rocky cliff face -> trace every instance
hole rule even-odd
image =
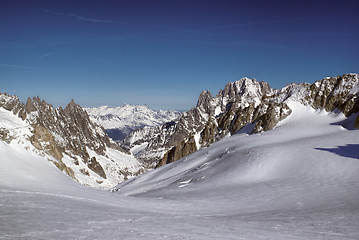
[[[102,127],[90,121],[88,114],[78,105],[72,100],[63,110],[61,107],[56,109],[51,105],[37,97],[29,98],[25,104],[21,103],[16,96],[10,96],[6,94],[0,94],[0,107],[4,108],[20,118],[26,123],[31,133],[27,137],[28,140],[38,153],[48,157],[57,167],[71,177],[77,180],[81,183],[101,188],[101,184],[106,185],[115,184],[131,175],[135,175],[141,168],[138,162],[130,156],[117,144],[110,140]],[[121,166],[121,160],[114,159],[109,155],[109,151],[115,151],[118,156],[132,162],[129,164]],[[1,138],[6,141],[10,137],[4,133]]]
[[[208,91],[204,91],[200,94],[196,107],[184,113],[177,118],[164,124],[154,127],[146,127],[134,131],[121,143],[121,147],[110,139],[105,132],[104,128],[92,122],[87,113],[72,100],[65,109],[56,108],[37,97],[30,99],[25,103],[21,103],[17,97],[4,94],[0,94],[0,119],[10,119],[18,124],[8,124],[0,122],[0,139],[10,144],[15,141],[24,145],[27,149],[35,151],[54,163],[60,170],[83,184],[95,187],[110,187],[131,176],[135,176],[146,168],[156,167],[175,161],[211,144],[226,136],[234,134],[240,131],[250,134],[257,133],[275,128],[279,122],[290,115],[292,111],[287,103],[294,101],[321,110],[332,112],[342,112],[346,117],[356,113],[356,120],[354,126],[359,129],[359,80],[359,74],[347,74],[337,77],[331,77],[312,83],[290,84],[279,90],[273,89],[265,82],[259,82],[254,79],[245,78],[228,84],[214,96]],[[126,154],[131,151],[136,158]]]
[[[358,74],[346,74],[342,76],[326,78],[311,84],[305,83],[288,85],[280,90],[272,89],[266,82],[259,82],[254,79],[244,78],[233,83],[228,83],[214,98],[209,91],[201,92],[196,107],[185,113],[179,118],[170,123],[154,128],[148,128],[137,130],[122,142],[125,149],[131,150],[135,149],[139,160],[154,163],[159,166],[172,162],[211,144],[229,134],[234,134],[245,128],[248,133],[257,133],[275,128],[278,123],[290,115],[292,111],[287,104],[290,101],[295,101],[311,106],[315,109],[323,109],[329,112],[334,111],[342,112],[347,116],[359,111],[359,82]]]
[[[228,110],[233,108],[245,108],[251,105],[257,107],[260,103],[263,96],[274,92],[267,83],[257,81],[254,79],[244,78],[233,83],[229,82],[214,98],[209,91],[203,91],[200,95],[196,107],[187,112],[183,113],[182,116],[169,123],[153,128],[146,128],[134,131],[123,141],[122,145],[125,149],[132,150],[140,161],[159,166],[163,163],[174,161],[199,149],[221,138],[226,134],[223,130],[219,128],[217,120]],[[178,154],[168,154],[165,156],[171,156],[170,159],[162,159],[165,153],[171,149]],[[186,154],[180,153],[181,149],[185,149]],[[191,141],[191,147],[187,147]]]
[[[354,124],[354,128],[359,129],[359,113],[358,113]]]
[[[324,109],[329,112],[336,110],[336,109],[344,113],[344,115],[348,117],[350,115],[359,111],[359,102],[358,93],[359,89],[358,80],[358,74],[347,74],[342,76],[324,79],[316,82],[310,86],[310,93],[309,97],[312,99],[309,102],[313,108],[318,109]]]
[[[134,131],[123,141],[121,146],[125,149],[132,150],[137,159],[146,164],[150,167],[154,167],[157,163],[169,149],[175,146],[188,136],[192,135],[199,131],[203,128],[203,123],[207,121],[208,115],[202,108],[194,108],[191,110],[181,115],[181,117],[175,120],[153,128],[147,127]]]

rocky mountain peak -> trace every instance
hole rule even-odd
[[[84,110],[72,100],[65,109],[54,107],[38,97],[30,98],[23,105],[16,97],[0,94],[0,106],[11,112],[22,119],[29,127],[31,133],[28,137],[28,141],[33,145],[35,150],[41,154],[49,156],[49,160],[53,161],[56,166],[73,178],[79,180],[76,175],[80,174],[80,179],[88,181],[90,178],[97,179],[94,184],[99,184],[107,179],[108,169],[112,169],[117,163],[106,154],[109,149],[120,151],[124,156],[126,151],[122,149],[119,145],[110,140],[103,127],[96,124],[91,121],[86,111]],[[109,162],[108,166],[102,165],[94,155],[99,156]],[[121,173],[116,173],[113,179],[121,179]],[[72,170],[75,168],[80,168],[80,172]],[[139,164],[135,160],[134,165]],[[121,165],[115,168],[121,169]],[[137,172],[139,167],[135,167]]]
[[[65,115],[73,119],[82,119],[86,121],[86,123],[87,125],[90,121],[89,117],[87,113],[80,105],[76,104],[74,100],[72,99],[68,105],[67,105],[63,111]]]
[[[351,114],[359,111],[359,79],[358,74],[345,74],[342,76],[332,77],[328,77],[322,80],[318,81],[311,85],[309,87],[308,93],[306,97],[304,97],[304,102],[312,106],[316,109],[324,109],[329,112],[336,109],[342,112],[347,116],[350,116]]]
[[[19,110],[23,107],[23,104],[22,104],[17,96],[12,96],[6,93],[2,94],[0,94],[0,106],[9,111],[13,111],[15,115],[16,114],[20,111]]]
[[[211,92],[207,90],[208,91],[203,91],[201,92],[197,102],[196,107],[201,107],[205,108],[209,107],[209,106],[211,103],[212,97],[213,99]]]
[[[274,91],[267,82],[261,81],[259,83],[261,90],[262,94],[265,95],[270,95],[274,93]]]
[[[136,152],[138,159],[158,163],[158,166],[174,161],[214,142],[229,134],[235,134],[247,125],[248,133],[257,133],[275,128],[279,122],[288,116],[293,112],[288,105],[288,101],[295,101],[312,107],[316,109],[323,109],[327,111],[341,111],[347,116],[359,111],[359,85],[358,74],[346,74],[342,76],[325,78],[312,84],[306,83],[290,84],[279,90],[274,90],[265,82],[259,82],[255,79],[243,78],[237,81],[227,83],[224,88],[214,97],[207,91],[203,91],[200,95],[196,107],[185,113],[170,125],[148,129],[139,130],[124,140],[124,144],[128,149],[137,148],[141,145],[143,150]]]
[[[268,95],[273,93],[273,89],[269,85],[268,83],[264,82],[258,82],[255,78],[251,79],[246,77],[241,79],[234,82],[230,82],[226,84],[225,88],[218,93],[217,96],[222,98],[222,102],[221,105],[226,107],[226,108],[222,107],[222,112],[226,109],[227,104],[231,104],[235,103],[235,107],[248,107],[253,102],[256,106],[261,100],[264,95]]]
[[[253,91],[258,91],[259,88],[260,90],[259,84],[260,83],[255,80],[257,79],[251,79],[246,77],[241,79],[234,82],[228,82],[223,90],[219,92],[220,95],[226,97],[230,99],[236,98],[237,96],[245,94],[246,92]]]
[[[79,105],[75,103],[74,99],[71,99],[70,103],[68,103],[68,104],[65,108],[65,112],[66,110],[70,111],[70,109],[79,108],[80,106]]]
[[[42,110],[46,108],[48,108],[51,106],[44,100],[42,100],[38,97],[34,97],[31,99],[32,98],[28,98],[24,109],[26,114],[29,114],[33,112],[38,112],[36,111]]]

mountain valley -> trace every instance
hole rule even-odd
[[[312,83],[290,84],[281,89],[272,89],[267,83],[245,78],[229,83],[215,97],[208,91],[201,92],[196,107],[181,114],[170,111],[165,113],[169,118],[131,131],[122,141],[116,142],[108,136],[105,129],[111,129],[121,116],[112,113],[124,108],[112,108],[84,109],[72,100],[65,108],[55,108],[39,97],[29,98],[26,103],[21,103],[18,97],[0,93],[0,239],[246,239],[358,239],[359,209],[359,74],[346,74],[338,77],[329,77]],[[146,107],[125,105],[129,126],[142,126],[140,122],[147,118],[132,114],[133,108],[144,114]]]
[[[181,113],[176,111],[164,110],[151,110],[148,106],[134,105],[125,104],[121,106],[113,108],[107,106],[103,106],[96,108],[85,108],[91,120],[99,125],[103,126],[110,138],[111,138],[115,141],[120,141],[124,139],[128,134],[135,130],[145,127],[152,127],[166,123],[171,121],[181,115]]]

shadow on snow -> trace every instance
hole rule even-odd
[[[344,157],[359,159],[359,144],[348,144],[344,146],[339,146],[335,148],[314,148],[317,150],[327,151],[338,155]]]
[[[352,115],[341,121],[335,122],[330,124],[333,125],[338,125],[343,127],[349,130],[357,130],[354,127],[355,119],[356,121],[357,114],[352,114]]]

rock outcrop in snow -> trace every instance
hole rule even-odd
[[[137,129],[142,128],[147,126],[152,127],[160,125],[173,120],[181,115],[181,113],[176,111],[168,110],[151,110],[148,106],[123,104],[123,106],[112,108],[107,106],[103,106],[96,108],[85,108],[89,115],[91,120],[96,123],[104,127],[108,135],[115,141],[119,141],[124,139],[128,134]]]
[[[10,96],[6,94],[0,94],[0,106],[11,113],[21,121],[24,122],[24,128],[29,129],[28,133],[25,137],[25,141],[29,142],[33,150],[44,156],[54,163],[59,169],[76,180],[84,184],[99,187],[103,186],[108,187],[134,175],[141,170],[140,164],[116,143],[109,138],[102,127],[92,122],[86,112],[72,100],[65,109],[60,108],[55,108],[51,105],[37,97],[29,98],[25,104],[21,103],[16,96]],[[14,128],[1,127],[0,138],[9,143],[17,138],[22,137],[11,132]],[[2,115],[6,116],[5,111]]]
[[[209,91],[201,92],[196,107],[185,113],[177,119],[169,123],[153,128],[145,128],[134,131],[123,142],[123,147],[136,153],[136,157],[141,161],[151,163],[160,166],[177,160],[202,148],[207,146],[229,134],[234,134],[241,130],[250,133],[258,133],[275,128],[278,123],[290,115],[292,111],[287,102],[294,101],[318,109],[323,109],[327,111],[339,111],[348,116],[359,111],[359,79],[358,74],[347,74],[337,77],[329,77],[311,84],[305,83],[288,85],[280,90],[272,89],[266,82],[259,82],[254,79],[244,78],[233,83],[228,83],[214,98]]]
[[[55,167],[13,141],[9,144],[0,141],[0,239],[99,239],[103,240],[124,239],[237,239],[250,240],[267,239],[286,240],[291,239],[340,240],[359,239],[359,130],[351,131],[343,129],[338,123],[349,120],[342,114],[328,113],[323,110],[317,111],[308,106],[304,106],[296,102],[291,102],[287,105],[292,109],[292,113],[271,131],[251,135],[239,134],[225,138],[210,146],[180,160],[124,182],[112,189],[113,193],[81,187],[55,169]],[[8,113],[11,121],[7,125],[17,124],[21,125],[22,121],[11,113],[1,108],[0,113]],[[0,121],[4,127],[6,121]]]
[[[359,111],[359,74],[346,74],[338,77],[329,77],[311,84],[306,83],[290,84],[279,90],[273,89],[266,83],[247,78],[228,84],[214,96],[207,90],[200,94],[196,107],[174,119],[175,113],[168,115],[170,121],[154,127],[147,126],[133,131],[121,142],[121,147],[109,138],[104,128],[91,121],[87,112],[73,101],[64,109],[54,107],[37,97],[30,99],[24,104],[15,96],[0,93],[0,118],[5,121],[0,121],[0,139],[9,144],[15,141],[40,154],[52,162],[61,170],[71,177],[84,184],[96,187],[109,187],[143,171],[143,166],[147,169],[173,162],[213,143],[226,136],[235,134],[240,131],[248,134],[257,133],[273,129],[283,120],[292,114],[291,103],[296,102],[313,108],[337,113],[341,112],[347,117]],[[143,114],[144,110],[139,106],[127,106],[126,112],[136,120],[150,118],[132,116],[133,111]],[[110,119],[121,119],[110,114],[104,114],[104,122],[106,117]],[[359,128],[359,116],[353,126]],[[128,155],[129,150],[134,155]]]
[[[355,121],[354,126],[354,128],[359,129],[359,112],[358,114]]]

